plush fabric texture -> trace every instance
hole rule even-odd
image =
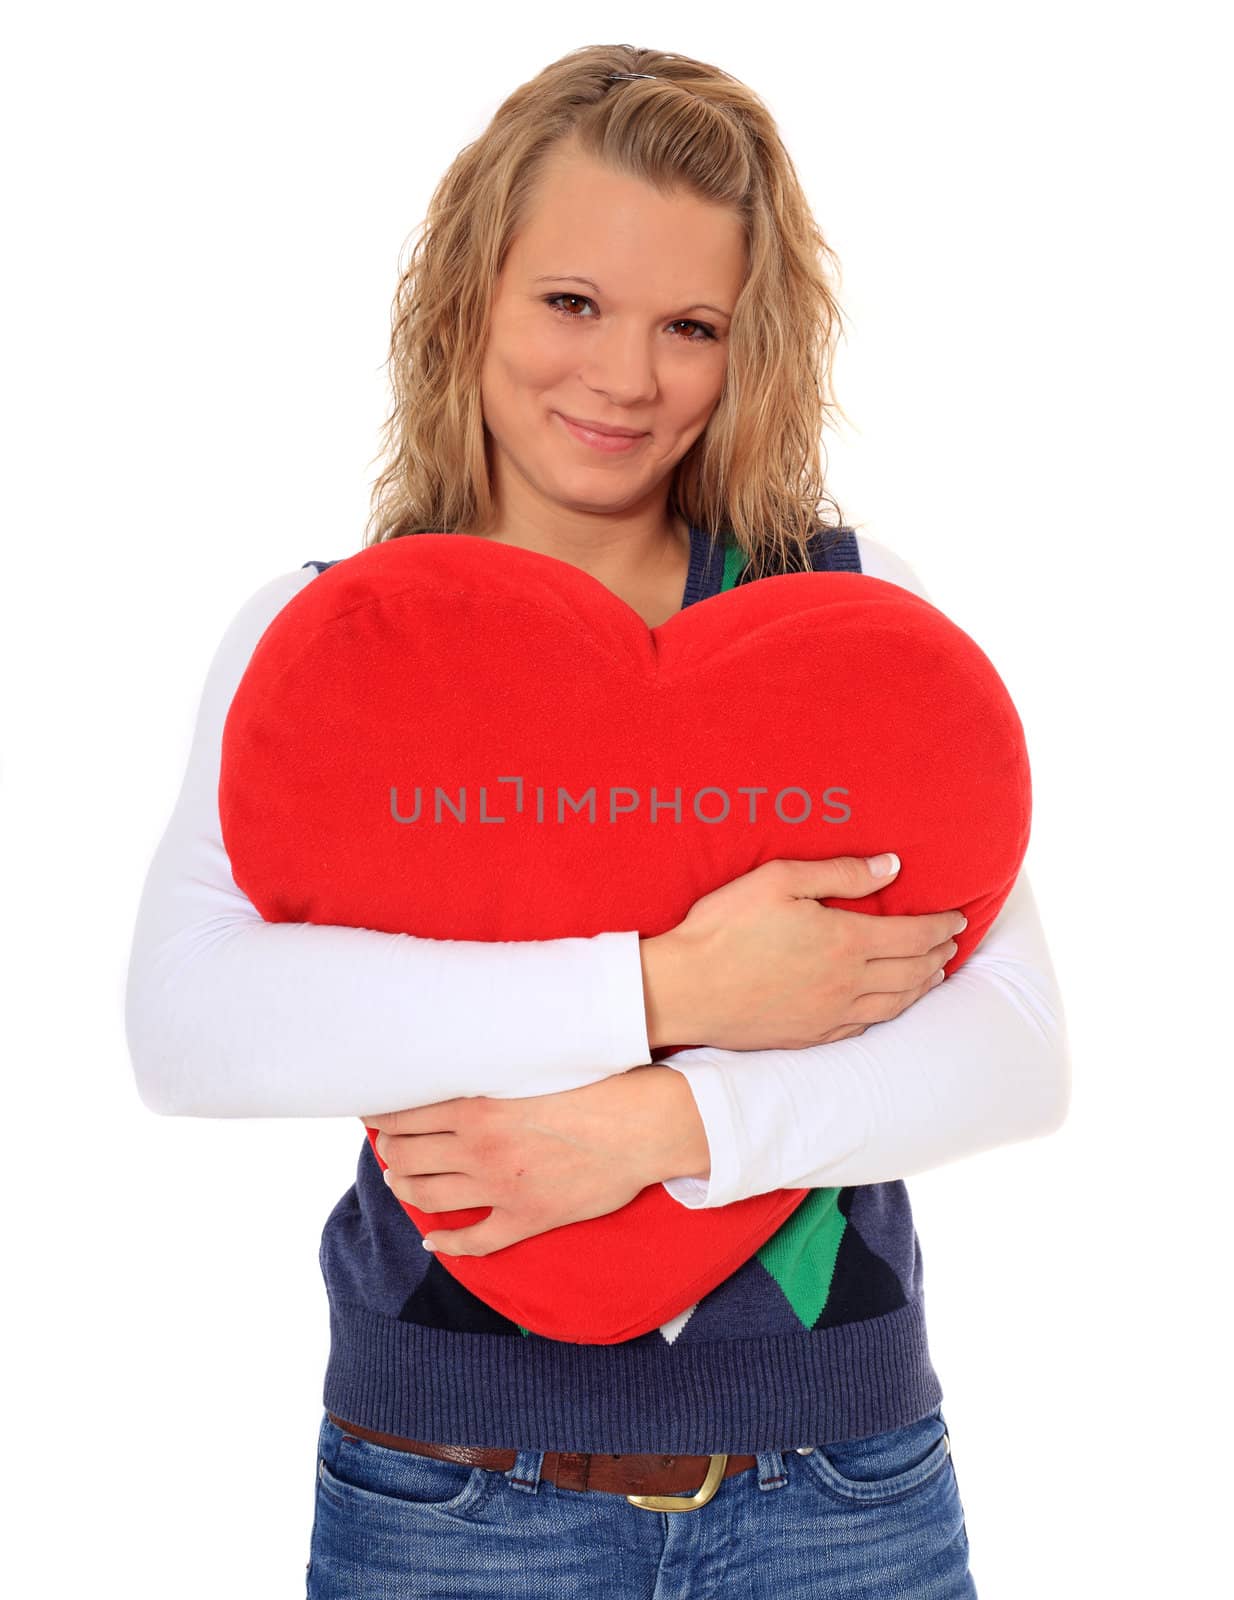
[[[333,923],[442,939],[545,939],[635,927],[645,937],[675,926],[699,896],[770,859],[874,854],[893,842],[904,864],[895,882],[865,899],[823,902],[880,916],[961,908],[970,920],[947,970],[963,965],[1009,894],[1029,843],[1030,771],[1020,719],[995,669],[974,641],[933,606],[895,585],[854,572],[790,573],[739,586],[679,612],[655,630],[599,582],[566,562],[461,534],[423,534],[374,545],[333,565],[288,604],[263,635],[234,697],[224,729],[219,799],[223,834],[236,882],[269,921]],[[612,1215],[567,1225],[483,1257],[438,1257],[441,1266],[489,1307],[523,1328],[558,1341],[603,1345],[637,1338],[692,1305],[750,1260],[811,1193],[788,1189],[699,1212],[680,1207],[657,1182]],[[486,1207],[430,1214],[402,1205],[422,1234],[482,1219]]]

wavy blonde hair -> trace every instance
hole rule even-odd
[[[377,458],[386,462],[374,486],[365,545],[417,532],[486,530],[495,518],[480,397],[480,377],[496,278],[522,219],[534,202],[540,173],[553,147],[567,138],[593,159],[669,194],[681,190],[736,212],[744,223],[749,268],[732,316],[724,386],[709,423],[674,469],[667,509],[714,538],[732,538],[746,553],[753,575],[810,568],[805,542],[821,529],[847,526],[823,484],[822,432],[840,408],[832,391],[832,361],[843,318],[831,284],[837,258],[822,236],[768,109],[750,89],[717,67],[687,56],[624,45],[594,45],[569,52],[509,95],[480,136],[461,150],[438,184],[394,297],[388,367],[393,400]],[[612,73],[647,73],[653,77],[612,81]],[[823,504],[836,514],[830,523],[819,516]]]

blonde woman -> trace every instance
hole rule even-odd
[[[354,1116],[380,1129],[388,1186],[361,1132],[357,1178],[327,1219],[320,1249],[331,1324],[307,1591],[312,1597],[695,1595],[972,1596],[964,1515],[925,1330],[921,1259],[903,1177],[994,1145],[1049,1133],[1066,1116],[1070,1079],[1059,996],[1028,883],[1022,875],[983,943],[949,984],[937,982],[963,920],[949,907],[918,917],[868,917],[817,904],[822,896],[863,896],[892,880],[895,859],[771,862],[704,897],[672,932],[501,944],[435,941],[356,928],[265,923],[232,881],[216,814],[221,727],[235,687],[267,623],[327,563],[312,560],[261,588],[234,619],[209,673],[184,788],[145,885],[130,965],[127,1030],[142,1099],[156,1112],[200,1116]],[[824,243],[766,107],[743,83],[703,61],[621,45],[571,52],[514,92],[443,177],[397,293],[389,366],[394,398],[367,543],[430,531],[464,531],[575,563],[655,625],[731,583],[822,564],[863,571],[923,593],[912,571],[886,548],[830,518],[818,460],[839,317]],[[577,1219],[610,1213],[657,1181],[684,1207],[714,1206],[786,1186],[815,1190],[844,1232],[826,1263],[808,1199],[792,1219],[792,1249],[766,1249],[669,1325],[620,1345],[579,1346],[530,1335],[468,1293],[425,1248],[400,1199],[430,1211],[490,1205],[482,1223],[423,1241],[445,1254],[484,1253]],[[659,1066],[653,1052],[681,1037],[708,1041]]]

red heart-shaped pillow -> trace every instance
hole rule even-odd
[[[219,792],[221,825],[235,880],[267,920],[349,925],[438,939],[541,940],[633,929],[648,937],[676,926],[699,896],[773,858],[818,859],[896,849],[904,866],[891,885],[861,900],[823,901],[881,916],[963,909],[969,921],[947,970],[954,971],[980,941],[1011,889],[1029,843],[1031,779],[1021,722],[998,674],[974,641],[932,605],[898,586],[857,573],[800,572],[764,578],[694,604],[653,629],[600,582],[566,562],[471,535],[424,534],[375,544],[329,568],[293,598],[263,633],[225,719]],[[559,1227],[484,1256],[438,1257],[443,1267],[490,1306],[532,1331],[558,1340],[604,1344],[630,1339],[673,1318],[746,1262],[810,1192],[784,1189],[714,1209],[684,1209],[655,1183],[615,1213]],[[403,1203],[422,1233],[481,1221],[488,1207],[429,1214]]]

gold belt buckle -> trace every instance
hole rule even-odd
[[[710,1454],[708,1469],[704,1481],[699,1490],[690,1496],[670,1495],[625,1495],[628,1502],[642,1509],[672,1512],[693,1511],[708,1503],[715,1494],[723,1478],[728,1459],[728,1453]]]

